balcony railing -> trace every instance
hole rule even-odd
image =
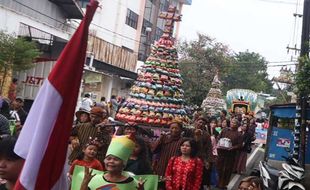
[[[70,19],[82,19],[83,17],[83,12],[81,8],[76,0],[48,0],[54,3],[60,7],[64,11],[66,16]]]

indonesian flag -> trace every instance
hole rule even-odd
[[[88,29],[98,4],[97,0],[92,0],[87,7],[86,15],[84,17],[75,33],[65,47],[51,72],[41,88],[34,102],[27,119],[16,144],[14,151],[20,156],[26,160],[18,180],[15,186],[15,190],[48,190],[52,189],[59,190],[64,190],[68,189],[64,169],[67,153],[68,141],[73,121],[74,114],[80,86],[86,54],[88,35]]]

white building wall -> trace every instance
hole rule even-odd
[[[6,32],[11,34],[14,33],[17,35],[19,30],[20,23],[24,23],[25,24],[41,30],[45,32],[61,38],[67,40],[70,38],[71,34],[65,30],[59,30],[43,23],[38,22],[31,18],[6,9],[2,7],[0,7],[0,18],[3,18],[1,22],[0,23],[0,30],[2,30]]]
[[[35,67],[32,68],[22,72],[17,73],[18,83],[18,90],[17,95],[22,97],[26,99],[34,100],[40,88],[55,64],[57,62],[53,61],[49,61],[45,62],[41,62],[35,63]]]
[[[143,14],[141,14],[141,8],[144,8],[144,0],[101,0],[100,4],[102,8],[98,8],[90,28],[96,35],[106,41],[118,46],[124,46],[138,52],[135,49],[140,38],[140,34],[143,18]],[[20,28],[20,23],[36,28],[45,32],[66,40],[69,40],[75,29],[64,24],[56,24],[59,22],[49,22],[45,15],[38,13],[32,13],[29,9],[29,12],[19,9],[25,9],[24,7],[12,6],[8,7],[0,2],[0,16],[1,20],[0,25],[0,29],[10,33],[18,34]],[[18,76],[21,82],[21,91],[18,93],[26,99],[33,100],[42,84],[43,79],[47,77],[55,62],[48,62],[36,64],[36,67],[24,72],[19,73]],[[97,93],[97,102],[101,96],[105,96],[109,100],[112,94],[119,96],[126,96],[129,90],[125,88],[125,81],[116,76],[103,75],[103,80],[101,86],[102,91]],[[49,16],[57,20],[62,20],[65,24],[65,19],[59,9],[56,5],[47,0],[34,0],[30,2],[29,0],[22,0],[19,2],[23,2],[36,10]],[[139,15],[139,20],[137,30],[125,24],[128,8]],[[43,78],[38,84],[33,84],[27,80],[27,77]],[[76,22],[72,20],[73,25],[77,26],[80,20]],[[6,2],[11,5],[10,0],[3,0]]]
[[[130,49],[135,50],[137,42],[139,44],[140,35],[137,37],[141,30],[143,18],[143,15],[140,14],[141,8],[145,7],[140,5],[145,2],[142,0],[101,0],[100,2],[101,8],[99,8],[95,15],[91,26],[90,26],[92,30],[94,30],[97,37],[104,39],[104,40],[120,47],[124,46]],[[132,28],[125,23],[126,22],[127,8],[133,11],[140,16],[139,17],[140,24],[138,23],[137,29]]]

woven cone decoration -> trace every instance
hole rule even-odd
[[[212,80],[212,85],[206,97],[201,106],[204,110],[207,113],[214,116],[215,115],[219,115],[219,114],[225,107],[225,101],[222,96],[222,92],[220,88],[221,88],[221,83],[218,77],[218,72],[214,77],[213,82]]]
[[[168,20],[165,26],[165,31],[161,38],[152,45],[150,54],[138,75],[138,77],[131,89],[130,96],[121,106],[118,113],[116,115],[116,119],[126,122],[133,121],[141,124],[161,127],[165,127],[173,120],[180,120],[187,124],[189,120],[184,107],[184,91],[181,89],[182,81],[178,64],[178,56],[176,48],[174,45],[174,40],[171,35],[173,28],[173,23],[171,20],[176,21],[180,20],[180,15],[176,15],[174,7],[169,7],[168,12],[160,14],[160,17]]]

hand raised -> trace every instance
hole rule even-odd
[[[144,185],[146,181],[147,180],[144,180],[140,177],[138,181],[138,185],[137,190],[144,190]]]
[[[93,170],[91,168],[91,170],[87,167],[85,167],[84,174],[83,183],[88,184],[91,180],[96,174],[92,174]]]
[[[77,138],[73,139],[72,138],[71,144],[73,149],[77,149],[75,148],[79,147],[80,143],[79,144],[79,139]]]

